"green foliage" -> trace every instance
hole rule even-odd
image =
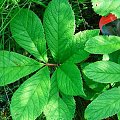
[[[26,9],[27,10],[23,9],[14,17],[14,18],[11,22],[10,26],[11,28],[12,35],[17,43],[26,50],[33,55],[39,60],[46,62],[47,60],[46,47],[46,43],[45,39],[44,32],[41,21],[40,20],[33,12]]]
[[[90,53],[95,54],[103,54],[103,60],[92,63],[91,63],[84,68],[83,71],[84,75],[86,75],[85,81],[87,82],[88,77],[89,79],[89,81],[88,86],[93,89],[93,86],[91,87],[90,80],[93,81],[100,83],[109,83],[111,90],[101,90],[102,94],[98,95],[98,97],[91,102],[88,106],[85,111],[85,118],[88,120],[100,120],[114,115],[117,114],[119,119],[120,108],[119,93],[120,87],[116,88],[112,88],[112,87],[117,86],[119,86],[120,78],[120,67],[119,63],[120,47],[120,43],[119,45],[120,38],[117,36],[104,36],[101,35],[90,38],[87,42],[86,42],[84,51],[85,50]],[[115,14],[119,19],[120,17],[120,7],[119,9],[120,1],[118,0],[92,0],[92,3],[94,11],[98,14],[104,16],[109,15],[107,14],[111,13]]]
[[[109,54],[120,49],[120,37],[116,36],[108,36],[110,37],[106,36],[96,36],[94,37],[93,37],[86,42],[85,49],[87,51],[94,54]]]
[[[88,120],[100,120],[116,114],[117,113],[119,113],[120,109],[120,87],[116,88],[114,88],[105,92],[100,95],[94,100],[93,101],[91,104],[89,104],[85,112],[85,118]]]
[[[91,37],[93,37],[99,34],[99,30],[95,29],[97,30],[88,30],[81,32],[79,32],[74,35],[74,39],[72,43],[72,46],[71,51],[72,49],[71,55],[68,60],[69,61],[76,63],[78,63],[88,58],[89,57],[89,53],[84,50],[85,44],[87,40]]]
[[[106,84],[102,84],[94,81],[90,79],[85,76],[83,76],[83,77],[85,81],[86,85],[90,86],[88,87],[97,92],[101,92],[106,86]]]
[[[24,82],[18,89],[14,94],[12,98],[11,105],[11,113],[14,120],[23,120],[27,119],[32,120],[36,119],[42,112],[44,107],[47,103],[49,97],[50,81],[49,75],[49,71],[47,67],[45,67],[40,70],[33,76]]]
[[[59,96],[59,89],[57,83],[57,75],[55,71],[51,79],[51,87],[49,99],[48,103],[44,110],[44,112],[46,116],[47,120],[56,119],[61,120],[59,119],[71,120],[73,118],[75,111],[75,104],[74,100],[72,96],[68,96],[63,94],[61,95],[62,97]]]
[[[43,0],[28,0],[29,2],[33,2],[38,4],[46,8],[48,6],[45,5]]]
[[[91,79],[92,79],[97,82],[104,83],[108,83],[119,82],[120,80],[120,65],[116,63],[109,61],[97,61],[97,62],[90,64],[89,65],[85,67],[84,71],[83,71],[86,76]]]
[[[39,69],[43,66],[43,64],[36,61],[32,59],[19,54],[14,52],[4,51],[0,51],[0,77],[1,81],[0,82],[0,86],[4,86],[5,85],[16,81],[17,80],[18,80],[23,77]]]
[[[21,1],[19,0],[7,0],[15,4],[16,4]]]
[[[70,50],[72,42],[73,36],[75,29],[75,24],[74,15],[72,10],[67,0],[61,0],[59,3],[59,0],[53,0],[49,5],[47,9],[46,10],[44,17],[44,25],[46,38],[48,45],[53,57],[55,60],[56,61],[60,63],[65,61],[70,55]]]
[[[120,6],[119,8],[120,4],[120,1],[118,0],[92,0],[92,3],[94,11],[100,15],[105,16],[109,14],[109,13],[113,13],[114,14],[118,17],[120,17],[120,13],[117,11],[120,11]]]
[[[4,4],[4,0],[1,0],[0,3],[0,10]]]
[[[13,15],[12,13],[13,18],[10,23],[10,27],[12,35],[16,42],[28,52],[32,55],[31,58],[24,56],[14,52],[1,51],[0,60],[1,60],[0,64],[1,68],[0,68],[2,72],[0,73],[1,79],[0,83],[2,87],[3,86],[12,83],[29,74],[33,73],[31,77],[30,77],[17,89],[12,98],[10,107],[11,113],[13,120],[18,120],[27,119],[32,120],[37,118],[43,111],[47,119],[64,119],[69,120],[74,117],[75,109],[75,104],[73,96],[77,96],[86,97],[83,88],[83,84],[81,74],[79,68],[73,63],[77,63],[81,62],[89,57],[89,53],[84,50],[85,44],[88,39],[95,36],[99,34],[99,30],[87,30],[83,32],[80,32],[74,35],[75,29],[75,19],[74,14],[70,5],[67,0],[52,0],[49,4],[45,12],[43,21],[44,29],[40,20],[35,13],[28,9],[15,9]],[[47,49],[50,50],[53,58],[56,63],[48,63],[49,59],[50,59],[47,55]],[[56,69],[50,75],[48,67],[53,67]],[[48,48],[46,46],[46,40],[47,42]],[[51,75],[51,81],[49,80]],[[43,33],[45,29],[45,34]],[[53,112],[55,114],[53,117]],[[12,74],[12,76],[9,75]]]
[[[81,3],[83,3],[87,1],[88,0],[77,0]]]
[[[79,96],[85,99],[89,100],[93,100],[88,106],[85,111],[85,118],[89,120],[98,120],[106,118],[113,115],[118,114],[119,118],[120,108],[120,97],[119,95],[120,87],[116,88],[112,88],[115,86],[119,86],[120,78],[120,50],[120,40],[118,36],[105,36],[99,35],[99,30],[97,29],[81,31],[75,34],[75,17],[72,8],[67,0],[52,0],[48,5],[45,11],[43,19],[43,25],[39,18],[34,12],[29,9],[20,8],[13,11],[15,12],[11,14],[10,29],[12,34],[12,38],[23,48],[28,52],[29,57],[24,56],[14,52],[4,51],[6,50],[0,51],[0,86],[4,86],[14,82],[28,75],[30,75],[27,80],[23,82],[20,86],[15,92],[12,97],[10,106],[10,110],[13,120],[34,120],[38,117],[43,113],[47,120],[59,120],[63,119],[68,120],[72,120],[74,117],[76,107],[75,106],[74,96]],[[119,9],[120,2],[117,0],[113,0],[105,2],[105,0],[92,0],[93,8],[98,15],[106,15],[111,12],[111,13],[115,13],[120,18]],[[98,61],[92,59],[90,54],[102,54],[103,60],[101,58],[97,58]],[[29,0],[30,3],[34,2],[41,5],[45,8],[46,6],[43,1],[33,0]],[[11,0],[16,4],[20,1]],[[6,24],[2,29],[1,32],[6,28]],[[85,0],[81,0],[78,2],[85,2]],[[107,55],[107,61],[104,60]],[[4,3],[1,1],[0,6]],[[88,63],[94,61],[94,63]],[[111,88],[111,90],[106,90]]]
[[[73,63],[65,63],[61,65],[57,70],[57,76],[58,86],[61,91],[65,94],[76,96],[79,95],[83,95],[83,96],[85,95],[83,91],[82,80],[79,70]],[[65,81],[67,82],[64,82]]]

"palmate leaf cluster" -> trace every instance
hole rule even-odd
[[[52,0],[49,4],[45,12],[43,22],[43,26],[40,20],[35,13],[28,9],[16,9],[14,13],[18,12],[14,17],[10,24],[10,28],[11,30],[12,36],[17,43],[32,55],[32,58],[29,58],[14,52],[5,51],[0,51],[0,68],[2,72],[0,74],[1,81],[0,82],[0,86],[3,86],[9,84],[18,80],[21,78],[34,72],[33,76],[26,80],[16,91],[13,95],[11,102],[10,109],[13,120],[26,120],[24,119],[34,120],[43,112],[48,120],[55,119],[64,119],[69,120],[74,117],[75,109],[75,102],[72,96],[85,96],[83,89],[83,84],[81,74],[79,68],[74,64],[80,62],[89,57],[89,53],[84,50],[85,43],[89,37],[95,36],[99,34],[99,30],[90,30],[82,32],[75,34],[75,21],[74,14],[70,5],[67,0]],[[54,63],[48,63],[49,59],[47,56],[48,51],[50,51],[52,55]],[[51,77],[51,75],[48,66],[51,64],[56,69]],[[48,47],[49,48],[45,47],[47,42]]]
[[[15,9],[18,13],[10,23],[10,27],[12,35],[14,39],[18,44],[32,55],[31,58],[21,55],[18,53],[6,51],[0,51],[0,86],[4,86],[8,84],[12,83],[32,73],[32,76],[27,79],[15,92],[12,97],[11,102],[10,109],[13,120],[33,120],[37,118],[43,112],[45,115],[47,120],[70,120],[74,117],[75,109],[75,102],[73,96],[80,96],[86,99],[94,99],[88,106],[85,111],[85,118],[89,120],[100,120],[116,114],[118,114],[119,118],[120,108],[120,87],[115,87],[110,90],[106,90],[105,86],[111,85],[116,86],[116,82],[120,82],[120,50],[120,38],[117,36],[107,36],[99,35],[99,30],[96,29],[92,30],[86,30],[75,34],[75,20],[74,13],[68,1],[69,0],[52,0],[47,7],[44,14],[43,23],[41,21],[35,13],[28,9],[20,8],[22,9]],[[108,10],[108,6],[111,2],[105,6],[104,0],[92,0],[93,8],[95,12],[101,15],[106,15],[110,12],[114,13],[119,17],[118,9],[118,5],[113,9],[111,5]],[[106,62],[103,58],[103,60],[92,63],[86,63],[82,61],[86,60],[90,54],[102,54],[104,57],[107,53],[108,58]],[[94,98],[95,93],[92,97],[88,95],[90,89],[91,90],[100,94],[95,100]],[[53,63],[49,63],[49,59],[48,54],[50,52],[53,58]],[[83,88],[83,78],[89,89]],[[49,67],[53,66],[55,71],[51,74]],[[120,4],[117,0],[113,0],[113,5]],[[76,63],[81,63],[80,66],[83,70],[81,72]],[[117,55],[116,59],[113,58]],[[101,95],[100,92],[104,92]]]

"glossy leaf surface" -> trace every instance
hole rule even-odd
[[[83,85],[81,75],[79,69],[72,63],[64,63],[64,64],[60,66],[57,70],[57,76],[58,86],[61,91],[65,94],[75,96],[79,95],[83,95],[83,96],[85,95],[83,89]]]
[[[25,76],[37,70],[43,66],[44,65],[32,59],[19,54],[14,52],[4,51],[0,51],[0,72],[1,70],[0,75],[0,86],[5,86],[3,85],[9,84],[16,81]]]
[[[85,111],[85,118],[88,120],[100,120],[106,118],[107,118],[114,115],[119,112],[120,112],[120,87],[118,88],[114,88],[105,92],[100,95],[88,105]]]
[[[49,96],[50,84],[49,71],[47,67],[45,67],[40,70],[34,75],[23,83],[17,90],[14,94],[12,98],[11,104],[10,109],[11,107],[11,112],[13,120],[35,120],[42,112],[44,107],[47,103]]]
[[[49,48],[56,62],[57,61],[59,63],[64,62],[70,55],[70,47],[73,37],[73,36],[75,29],[75,21],[73,12],[71,7],[67,0],[52,0],[48,6],[45,12],[44,19],[44,25],[46,38],[48,45]]]
[[[88,40],[85,46],[86,46],[85,49],[86,51],[94,54],[107,54],[111,53],[120,49],[120,37],[116,36],[95,36],[97,37],[92,37],[92,38]]]
[[[91,79],[92,79],[97,82],[104,83],[108,83],[119,82],[120,80],[120,65],[116,63],[109,61],[97,61],[99,62],[92,63],[85,67],[85,69],[83,71],[86,76]]]
[[[46,116],[47,120],[58,120],[63,119],[68,120],[72,120],[73,116],[74,118],[75,108],[75,103],[73,97],[71,96],[63,95],[63,93],[61,98],[59,95],[59,90],[57,84],[57,77],[56,72],[55,72],[52,77],[51,80],[51,89],[48,103],[46,107],[45,108],[44,112]]]
[[[40,20],[37,16],[36,14],[31,11],[26,9],[23,9],[19,11],[19,12],[14,18],[11,22],[10,27],[11,25],[11,29],[12,35],[16,42],[22,47],[34,56],[39,60],[46,62],[47,60],[46,47],[46,43],[45,39],[44,32],[41,21]]]

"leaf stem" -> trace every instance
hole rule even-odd
[[[59,64],[55,64],[47,63],[44,65],[49,66],[59,66]]]

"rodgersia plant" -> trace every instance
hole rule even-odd
[[[85,62],[82,62],[89,57],[90,53],[95,54],[109,54],[120,49],[120,38],[116,36],[105,36],[99,35],[99,30],[96,29],[83,31],[75,34],[75,21],[74,14],[68,0],[52,0],[47,7],[44,15],[43,24],[35,13],[28,9],[21,8],[10,23],[10,27],[12,35],[14,39],[18,44],[32,55],[31,58],[21,55],[18,53],[6,51],[0,51],[0,86],[4,86],[14,82],[25,76],[26,76],[32,73],[32,76],[27,79],[15,92],[12,97],[11,102],[10,109],[13,120],[34,120],[43,113],[45,114],[47,120],[70,120],[74,117],[75,109],[75,102],[73,96],[80,96],[86,99],[90,99],[94,101],[87,107],[85,113],[85,118],[93,120],[103,119],[119,112],[120,111],[119,90],[120,88],[114,88],[110,90],[104,92],[100,95],[94,100],[94,94],[102,92],[106,84],[120,81],[120,77],[119,70],[120,72],[120,67],[119,63],[108,61],[99,61],[92,63],[87,66]],[[89,89],[83,88],[83,78],[86,84],[93,93],[89,93]],[[82,73],[76,63],[80,63],[79,67],[83,68],[86,66]],[[53,62],[49,62],[51,58],[53,58]],[[47,55],[51,52],[51,57]],[[51,72],[51,67],[55,70]]]
[[[3,86],[14,82],[25,76],[30,74],[34,72],[33,76],[26,80],[15,92],[12,97],[10,108],[11,113],[13,120],[35,120],[43,111],[47,119],[47,120],[56,119],[62,119],[69,120],[74,117],[75,107],[75,102],[73,96],[85,96],[81,74],[79,68],[74,64],[80,62],[88,58],[89,53],[84,50],[84,46],[89,37],[97,36],[100,30],[90,30],[78,33],[74,35],[75,31],[75,21],[74,14],[70,5],[67,0],[52,0],[49,4],[45,12],[43,22],[43,26],[40,20],[35,13],[28,9],[20,9],[17,15],[15,11],[15,18],[11,21],[10,26],[12,36],[16,42],[33,56],[32,59],[14,52],[4,51],[0,51],[0,79],[1,77],[0,85]],[[54,63],[49,63],[49,57],[46,56],[49,50],[52,55]],[[54,67],[55,71],[50,78],[50,71],[49,67]],[[49,46],[46,49],[46,43]]]

